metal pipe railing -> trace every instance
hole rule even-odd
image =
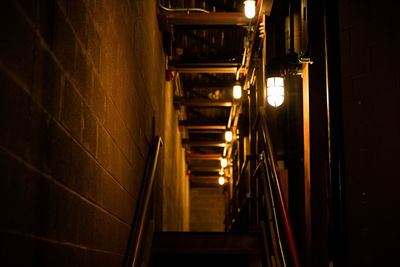
[[[270,232],[270,236],[272,244],[273,254],[276,255],[275,263],[277,267],[281,267],[282,265],[286,267],[286,257],[285,257],[281,239],[276,208],[273,191],[272,185],[271,176],[267,169],[268,165],[266,161],[266,156],[264,150],[260,158],[260,164],[262,165],[263,169],[262,169],[265,173],[265,179],[262,180],[263,184],[265,199],[265,203],[267,215],[267,219],[268,225]],[[279,258],[278,247],[279,245],[279,250],[282,260],[282,264]]]
[[[150,153],[148,158],[139,196],[138,200],[128,241],[128,246],[124,257],[123,266],[126,267],[130,266],[135,267],[138,265],[138,256],[140,247],[143,237],[143,231],[146,217],[148,210],[154,179],[156,169],[159,156],[160,147],[161,147],[163,143],[161,137],[157,136],[154,141],[152,145]]]
[[[278,178],[277,170],[271,142],[269,137],[268,130],[265,119],[265,111],[260,108],[259,118],[258,122],[260,127],[264,145],[267,153],[266,158],[267,163],[270,167],[272,176],[273,183],[278,202],[278,205],[281,215],[286,236],[290,255],[293,262],[293,267],[301,267],[297,249],[295,242],[293,230],[291,224],[287,210],[285,201],[280,185]]]
[[[272,266],[290,266],[299,267],[301,266],[292,228],[288,213],[287,207],[279,181],[276,163],[266,121],[266,113],[261,107],[252,126],[251,132],[260,134],[258,141],[261,145],[259,153],[260,153],[259,163],[252,170],[254,176],[257,172],[264,176],[263,183],[263,189],[265,197],[266,213],[266,221],[264,225],[262,221],[259,222],[263,232],[264,236],[270,238],[271,244],[271,258],[267,258],[267,262]],[[237,185],[236,183],[233,190],[234,193],[230,202],[230,206],[234,208],[234,199],[239,188],[239,182],[244,174],[242,169]],[[286,257],[283,244],[287,244],[288,251],[290,256]],[[249,157],[244,164],[243,168],[248,164],[247,160],[253,157]],[[265,232],[268,227],[270,233],[268,236]],[[291,264],[286,264],[289,258],[291,259]],[[287,242],[283,242],[283,237],[286,237]],[[266,242],[266,249],[268,249],[268,242]],[[272,257],[274,254],[276,258]]]

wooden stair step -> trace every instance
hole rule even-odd
[[[236,233],[214,232],[155,232],[153,239],[153,243],[151,253],[156,254],[224,254],[247,255],[262,255],[264,251],[262,236],[258,233]]]

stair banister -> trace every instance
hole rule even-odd
[[[146,217],[148,210],[151,195],[153,186],[155,173],[158,161],[160,148],[163,143],[161,136],[157,136],[152,144],[148,159],[147,158],[146,166],[138,199],[131,229],[128,241],[128,244],[124,258],[123,267],[134,267],[138,266],[139,262],[138,261],[139,257],[138,256],[141,242],[143,238],[143,231]]]
[[[287,239],[289,250],[292,260],[294,267],[301,267],[300,262],[292,228],[287,210],[285,201],[280,185],[278,178],[277,170],[275,160],[266,122],[266,117],[264,109],[260,109],[259,117],[257,121],[261,130],[263,141],[267,155],[266,154],[266,159],[272,171],[272,178],[275,190],[278,200],[278,204],[282,219]]]

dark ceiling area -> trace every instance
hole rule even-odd
[[[239,111],[242,102],[247,100],[247,96],[237,100],[233,98],[233,87],[237,81],[243,86],[245,74],[248,68],[248,56],[255,38],[254,31],[257,19],[248,19],[244,14],[243,1],[212,0],[202,1],[165,0],[160,2],[160,13],[166,23],[168,31],[167,48],[169,67],[178,77],[178,82],[174,100],[175,107],[181,109],[181,116],[180,127],[183,137],[182,142],[186,149],[186,157],[192,186],[218,186],[218,178],[222,175],[228,180],[230,176],[226,169],[223,175],[221,171],[221,158],[227,158],[230,163],[231,147],[236,139]],[[233,131],[234,139],[230,143],[225,140],[225,131]]]
[[[262,44],[262,37],[265,32],[261,14],[270,14],[274,0],[253,1],[256,15],[252,18],[247,18],[244,11],[244,0],[211,0],[197,1],[177,0],[165,0],[160,2],[159,11],[159,21],[163,21],[164,37],[164,48],[168,55],[168,66],[170,73],[176,76],[174,104],[181,112],[179,124],[182,132],[182,142],[186,150],[186,159],[192,185],[205,186],[218,186],[217,180],[222,176],[227,180],[232,177],[230,165],[233,159],[232,150],[239,138],[239,131],[242,126],[246,127],[248,120],[243,109],[248,107],[248,89],[255,84],[255,68],[249,64],[255,64],[252,58],[257,59],[257,54]],[[240,85],[242,96],[236,99],[233,95],[233,85]],[[225,131],[231,131],[233,135],[233,141],[225,141]],[[225,157],[228,161],[228,168],[222,169],[220,161]]]

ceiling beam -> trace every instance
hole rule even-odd
[[[223,12],[201,13],[190,13],[188,14],[184,12],[162,12],[167,18],[169,24],[176,25],[232,25],[241,26],[248,25],[251,20],[246,17],[243,12]]]
[[[203,180],[204,181],[199,180],[195,181],[194,180],[190,180],[190,187],[201,188],[211,188],[222,187],[216,182],[207,182]]]
[[[188,139],[182,139],[182,144],[186,144],[192,147],[225,147],[225,142],[219,141],[195,141]]]
[[[192,25],[188,24],[190,25],[174,25],[175,32],[189,30],[191,31],[196,30],[221,30],[219,31],[228,30],[245,31],[250,27],[247,25]]]
[[[213,176],[201,175],[203,176],[197,175],[190,175],[190,179],[206,180],[213,180],[218,181],[218,180],[220,176]]]
[[[186,159],[191,160],[220,160],[222,158],[221,154],[198,154],[186,153]]]
[[[194,66],[190,67],[182,66],[175,66],[175,70],[180,73],[221,73],[232,74],[236,74],[238,67],[198,67]]]
[[[226,124],[222,123],[209,122],[205,122],[193,121],[185,120],[179,122],[179,125],[187,129],[202,130],[225,130],[226,128]]]
[[[210,100],[198,98],[196,99],[191,99],[180,97],[174,97],[174,103],[176,104],[183,105],[189,107],[231,107],[232,105],[232,101],[216,100]]]
[[[224,62],[214,63],[216,62],[211,62],[185,63],[173,62],[169,65],[172,67],[178,72],[183,73],[217,73],[236,74],[237,70],[239,69],[241,64],[240,63]]]
[[[201,129],[190,129],[190,133],[197,134],[205,134],[203,133],[212,134],[223,134],[226,129],[225,127],[225,129],[215,130],[216,129],[212,130],[206,129],[207,130]]]
[[[191,172],[202,172],[211,173],[215,172],[219,173],[221,170],[221,168],[218,168],[206,166],[191,166],[187,168],[190,169]]]
[[[183,83],[183,87],[184,89],[195,88],[232,88],[235,82],[234,80],[230,81],[214,81],[196,80],[185,80]]]

